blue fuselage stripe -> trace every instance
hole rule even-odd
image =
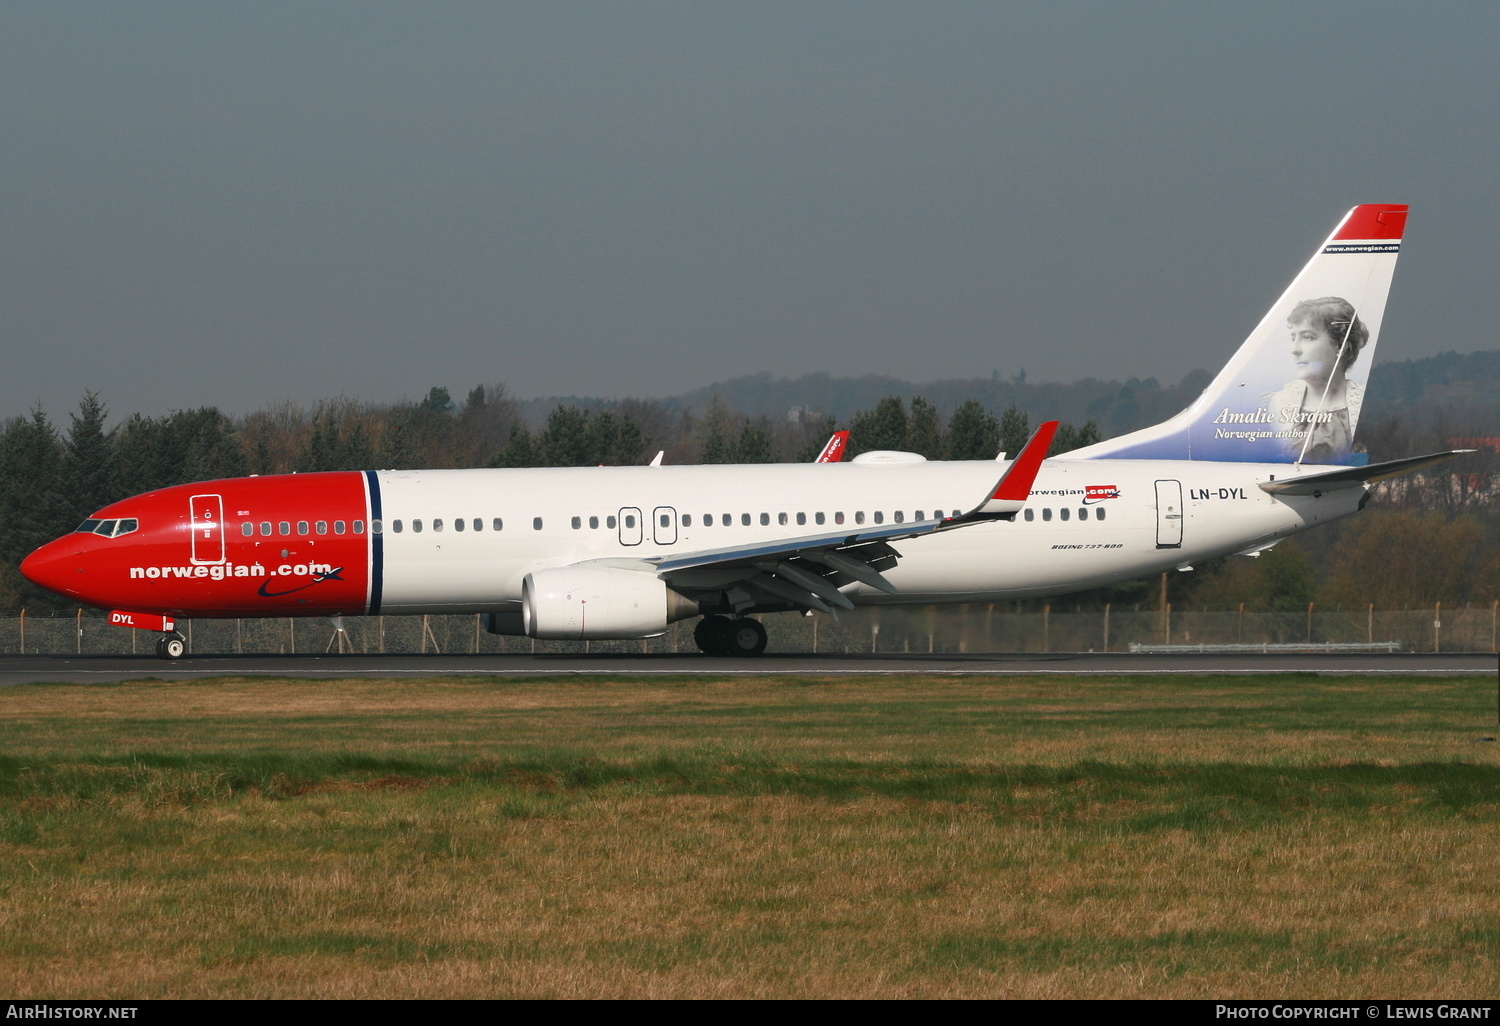
[[[382,519],[381,496],[377,473],[373,471],[366,471],[370,509],[369,535],[372,555],[370,572],[371,576],[368,615],[375,615],[380,612],[383,581],[383,537],[380,526]]]

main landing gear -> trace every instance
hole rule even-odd
[[[767,638],[765,629],[760,622],[750,618],[732,619],[719,615],[707,615],[700,620],[694,631],[695,641],[702,652],[709,655],[730,655],[748,657],[761,655],[766,648]]]
[[[180,659],[185,653],[186,646],[185,639],[180,633],[174,631],[160,637],[156,642],[155,650],[158,657],[170,660]]]

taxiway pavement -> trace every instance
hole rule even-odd
[[[1297,672],[1340,674],[1500,675],[1494,653],[1308,654],[1264,654],[990,653],[916,655],[894,654],[769,654],[751,660],[695,654],[655,655],[590,654],[370,655],[205,655],[170,662],[151,656],[0,656],[0,687],[28,683],[98,683],[144,679],[179,680],[246,675],[312,678],[359,677],[608,675],[715,675],[792,676],[949,674],[984,675],[1259,674]]]

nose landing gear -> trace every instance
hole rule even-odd
[[[767,638],[765,629],[759,621],[747,618],[733,620],[719,615],[710,615],[702,618],[695,629],[694,638],[701,651],[710,655],[730,655],[748,657],[761,655],[766,648]]]
[[[169,660],[178,660],[185,654],[185,638],[179,633],[174,631],[163,635],[156,641],[155,650],[158,657]]]

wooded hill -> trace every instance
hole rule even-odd
[[[851,455],[872,449],[907,449],[933,459],[992,459],[998,450],[1017,451],[1041,416],[1065,420],[1051,451],[1056,454],[1163,419],[1189,404],[1210,378],[1197,370],[1172,387],[1147,380],[1032,385],[1024,377],[915,385],[886,378],[743,378],[669,399],[520,401],[499,385],[476,385],[459,404],[439,385],[418,402],[372,403],[337,397],[308,408],[285,402],[236,418],[206,407],[154,417],[134,414],[112,422],[102,396],[87,394],[62,430],[40,408],[0,424],[0,615],[62,608],[58,600],[25,583],[16,569],[23,556],[112,501],[170,484],[241,475],[380,468],[628,465],[646,462],[660,449],[671,463],[800,462],[812,459],[835,428],[850,428]],[[1259,561],[1235,560],[1171,580],[1172,601],[1295,605],[1317,600],[1400,608],[1425,601],[1440,582],[1438,601],[1493,601],[1500,578],[1500,522],[1493,499],[1500,458],[1489,449],[1442,473],[1383,490],[1373,505],[1388,511],[1285,542]],[[1500,437],[1500,351],[1377,365],[1359,430],[1375,461]],[[1149,602],[1145,585],[1132,584],[1071,602]],[[1371,572],[1401,544],[1426,555],[1403,572]]]

